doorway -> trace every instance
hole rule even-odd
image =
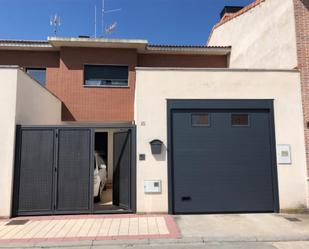
[[[102,212],[111,211],[120,212],[128,210],[130,207],[130,184],[131,170],[130,172],[131,164],[131,131],[124,129],[111,129],[107,130],[101,129],[96,129],[94,135],[95,139],[94,154],[93,199],[93,208],[95,212]]]

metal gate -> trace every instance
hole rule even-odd
[[[94,212],[93,197],[93,175],[94,153],[94,134],[96,129],[108,129],[119,130],[114,135],[114,182],[115,194],[113,194],[115,203],[130,213],[135,212],[136,208],[136,134],[135,125],[125,124],[110,124],[92,127],[74,126],[17,126],[16,143],[13,197],[13,216],[59,214],[69,214],[90,213]]]
[[[58,212],[78,212],[78,213],[90,211],[90,207],[91,199],[89,195],[90,191],[90,185],[91,177],[90,162],[92,158],[91,147],[91,129],[58,129],[57,170],[57,177],[55,210]]]
[[[21,167],[16,167],[15,177],[19,182],[19,186],[13,190],[18,193],[14,195],[20,197],[15,201],[18,208],[17,212],[19,215],[36,213],[47,214],[52,213],[54,208],[54,184],[55,176],[54,172],[55,158],[55,142],[54,144],[55,132],[53,129],[28,129],[21,132],[18,140],[23,144],[19,147],[20,151],[20,157]]]
[[[114,133],[114,159],[113,182],[113,204],[125,209],[130,209],[130,187],[131,189],[130,182],[131,174],[130,170],[131,166],[130,164],[131,148],[131,131],[127,131],[123,132],[118,132]]]
[[[91,129],[83,128],[74,129],[72,128],[24,128],[20,130],[17,141],[18,145],[17,156],[17,166],[15,171],[14,188],[14,207],[15,215],[53,214],[70,213],[89,213],[91,206],[90,184],[91,185],[90,168],[92,157],[91,149],[92,135]]]

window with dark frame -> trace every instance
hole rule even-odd
[[[46,68],[26,68],[26,73],[30,75],[31,77],[37,81],[43,86],[45,86],[46,80]]]
[[[249,115],[247,114],[232,114],[231,117],[231,122],[232,126],[249,126]]]
[[[103,65],[85,65],[84,68],[84,85],[87,86],[109,86],[124,87],[128,86],[128,66]]]
[[[209,114],[192,114],[191,116],[191,120],[192,126],[210,126],[210,118]]]

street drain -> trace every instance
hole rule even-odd
[[[291,222],[301,222],[301,220],[297,218],[291,217],[284,217],[285,219]]]
[[[5,225],[22,225],[26,224],[29,220],[13,220],[9,222]]]

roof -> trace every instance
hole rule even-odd
[[[36,40],[0,40],[0,49],[17,50],[55,50],[51,44],[50,45],[48,41]]]
[[[178,54],[194,54],[223,55],[229,54],[231,51],[231,47],[229,46],[209,46],[183,45],[155,45],[151,44],[147,46],[146,51],[143,52],[148,54],[153,53],[159,53]]]
[[[124,39],[88,38],[58,37],[48,37],[47,41],[23,40],[0,40],[0,50],[18,50],[41,51],[59,51],[63,47],[109,48],[136,49],[138,53],[147,54],[194,54],[225,55],[230,53],[231,47],[208,46],[186,45],[188,46],[176,45],[162,45],[148,44],[148,40],[129,39]]]
[[[57,48],[64,47],[87,47],[108,48],[124,48],[143,49],[147,46],[148,42],[147,40],[124,39],[117,39],[95,38],[89,38],[83,37],[85,38],[77,37],[79,38],[69,37],[48,37],[48,42],[53,46]]]

